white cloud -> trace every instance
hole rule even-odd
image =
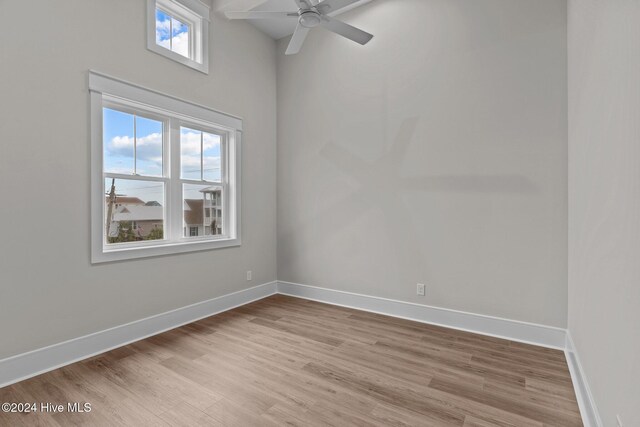
[[[146,136],[138,138],[136,146],[137,150],[136,156],[139,162],[144,161],[150,162],[160,169],[163,161],[162,150],[162,133],[153,133]],[[181,132],[181,152],[182,156],[181,161],[184,169],[191,171],[200,171],[200,132]],[[220,169],[220,159],[219,155],[212,155],[210,151],[219,146],[220,142],[219,137],[215,135],[204,133],[203,137],[204,159],[205,173],[211,173]],[[133,158],[134,137],[125,136],[115,136],[107,145],[107,152],[109,156],[124,158]],[[121,169],[124,171],[131,173],[131,169]],[[109,168],[111,172],[117,172],[113,168]]]
[[[189,57],[189,37],[188,26],[179,22],[174,19],[173,22],[173,40],[171,40],[171,19],[166,19],[164,20],[156,20],[156,43],[164,48],[169,49],[185,57]]]
[[[108,167],[108,172],[112,173],[121,174],[131,174],[132,172],[131,168],[114,166],[110,166],[112,167]]]
[[[182,157],[181,162],[183,168],[191,170],[191,169],[195,169],[199,170],[200,166],[200,157],[198,154],[197,156],[191,155],[184,155],[183,153]]]
[[[162,133],[153,133],[137,139],[137,150],[136,155],[138,159],[152,162],[160,166],[162,165]],[[115,136],[107,146],[108,153],[115,156],[128,157],[133,157],[134,138],[126,136]]]
[[[156,19],[156,31],[168,34],[171,28],[170,19],[166,19],[160,20]]]
[[[200,132],[183,132],[181,134],[181,153],[184,155],[197,155],[199,158],[200,152]],[[219,137],[207,133],[203,133],[202,144],[205,152],[219,145]]]
[[[189,57],[189,36],[188,32],[183,32],[173,37],[173,51],[185,57]]]
[[[156,40],[158,45],[159,45],[167,49],[170,49],[170,41],[167,37],[167,39],[159,39],[157,38]]]

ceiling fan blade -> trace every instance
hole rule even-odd
[[[317,4],[316,8],[320,13],[324,14],[328,14],[357,2],[358,0],[325,0]]]
[[[297,54],[300,50],[303,44],[310,29],[302,26],[298,22],[298,24],[289,44],[285,53],[286,55],[290,55]]]
[[[327,29],[344,37],[363,45],[369,42],[373,37],[373,35],[336,19],[328,16],[323,16],[321,25]]]
[[[283,12],[261,11],[241,11],[237,12],[229,11],[224,13],[228,19],[274,19],[298,17],[298,13],[294,12]]]

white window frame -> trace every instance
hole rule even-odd
[[[91,263],[99,263],[237,246],[241,246],[241,157],[242,119],[213,110],[207,107],[141,87],[94,71],[89,71],[89,84],[91,111]],[[105,173],[103,158],[103,106],[127,105],[143,113],[165,117],[164,159],[165,177],[137,177],[142,180],[165,182],[165,203],[164,240],[109,244],[105,240],[105,175],[111,177],[119,174]],[[221,135],[224,140],[221,151],[226,168],[219,183],[182,179],[180,168],[180,125],[193,126]],[[222,185],[223,235],[190,237],[185,236],[183,222],[183,205],[182,184]],[[136,175],[121,175],[121,179],[135,179]]]
[[[209,18],[210,10],[208,6],[198,0],[147,0],[147,48],[151,51],[159,54],[204,73],[208,75],[209,63]],[[190,29],[190,50],[188,58],[156,43],[156,7],[164,11],[188,25]]]

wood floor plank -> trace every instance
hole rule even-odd
[[[393,405],[400,406],[421,414],[426,418],[444,425],[461,426],[464,420],[464,416],[449,407],[446,403],[421,396],[414,390],[387,378],[382,379],[368,373],[361,372],[357,374],[352,371],[327,364],[310,363],[302,369],[328,381],[334,382],[352,390],[357,393],[363,393],[373,397],[377,400]]]
[[[262,417],[262,412],[254,412],[251,407],[247,407],[228,399],[223,399],[205,410],[204,412],[215,421],[214,425],[227,426],[262,426],[266,427],[279,425],[265,418]]]
[[[511,396],[500,393],[491,392],[486,390],[480,391],[464,384],[450,382],[440,378],[435,378],[430,382],[429,387],[448,393],[452,395],[458,396],[499,409],[523,416],[544,423],[560,426],[574,426],[581,425],[580,420],[576,416],[554,408],[539,405],[520,399],[516,396]]]
[[[159,414],[159,417],[170,426],[189,427],[205,427],[217,424],[215,420],[205,413],[186,402],[181,401],[175,405],[168,408],[163,412]]]
[[[0,413],[0,426],[59,426],[63,425],[118,426],[349,426],[456,426],[473,427],[506,426],[529,427],[582,425],[564,354],[560,351],[396,318],[279,295],[275,295],[1,389],[0,402],[88,402],[93,405],[91,413]]]

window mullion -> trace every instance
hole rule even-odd
[[[134,172],[133,170],[134,175],[137,175],[137,114],[133,113],[133,124],[134,130],[133,128],[134,140]]]
[[[169,36],[170,46],[170,50],[173,51],[173,30],[172,26],[173,22],[173,16],[171,15],[166,15],[169,17],[170,29]]]
[[[189,25],[189,54],[191,59],[199,62],[200,58],[196,54],[197,50],[196,43],[196,23],[194,22]]]
[[[167,242],[173,240],[172,232],[173,228],[173,224],[171,223],[173,216],[173,212],[171,212],[171,206],[173,206],[173,197],[174,192],[172,187],[173,183],[173,168],[174,158],[171,152],[173,145],[171,119],[169,118],[165,118],[162,127],[162,175],[168,180],[164,187],[164,198],[165,202],[164,213],[164,238]]]
[[[168,183],[169,179],[165,177],[138,175],[120,174],[114,173],[106,172],[103,174],[105,179],[109,179],[114,178],[118,180],[142,181],[149,182],[161,182]]]
[[[229,197],[229,186],[228,167],[229,161],[227,148],[229,143],[228,136],[220,137],[220,158],[221,160],[220,164],[221,172],[220,176],[222,183],[222,193],[221,198],[222,210],[222,234],[226,236],[230,236],[229,220],[230,222]]]
[[[180,130],[180,123],[178,119],[174,118],[169,118],[169,155],[170,161],[169,202],[168,206],[169,224],[169,232],[168,236],[170,240],[175,241],[182,239],[183,219],[182,184],[180,178],[181,159],[180,155],[181,151]]]

